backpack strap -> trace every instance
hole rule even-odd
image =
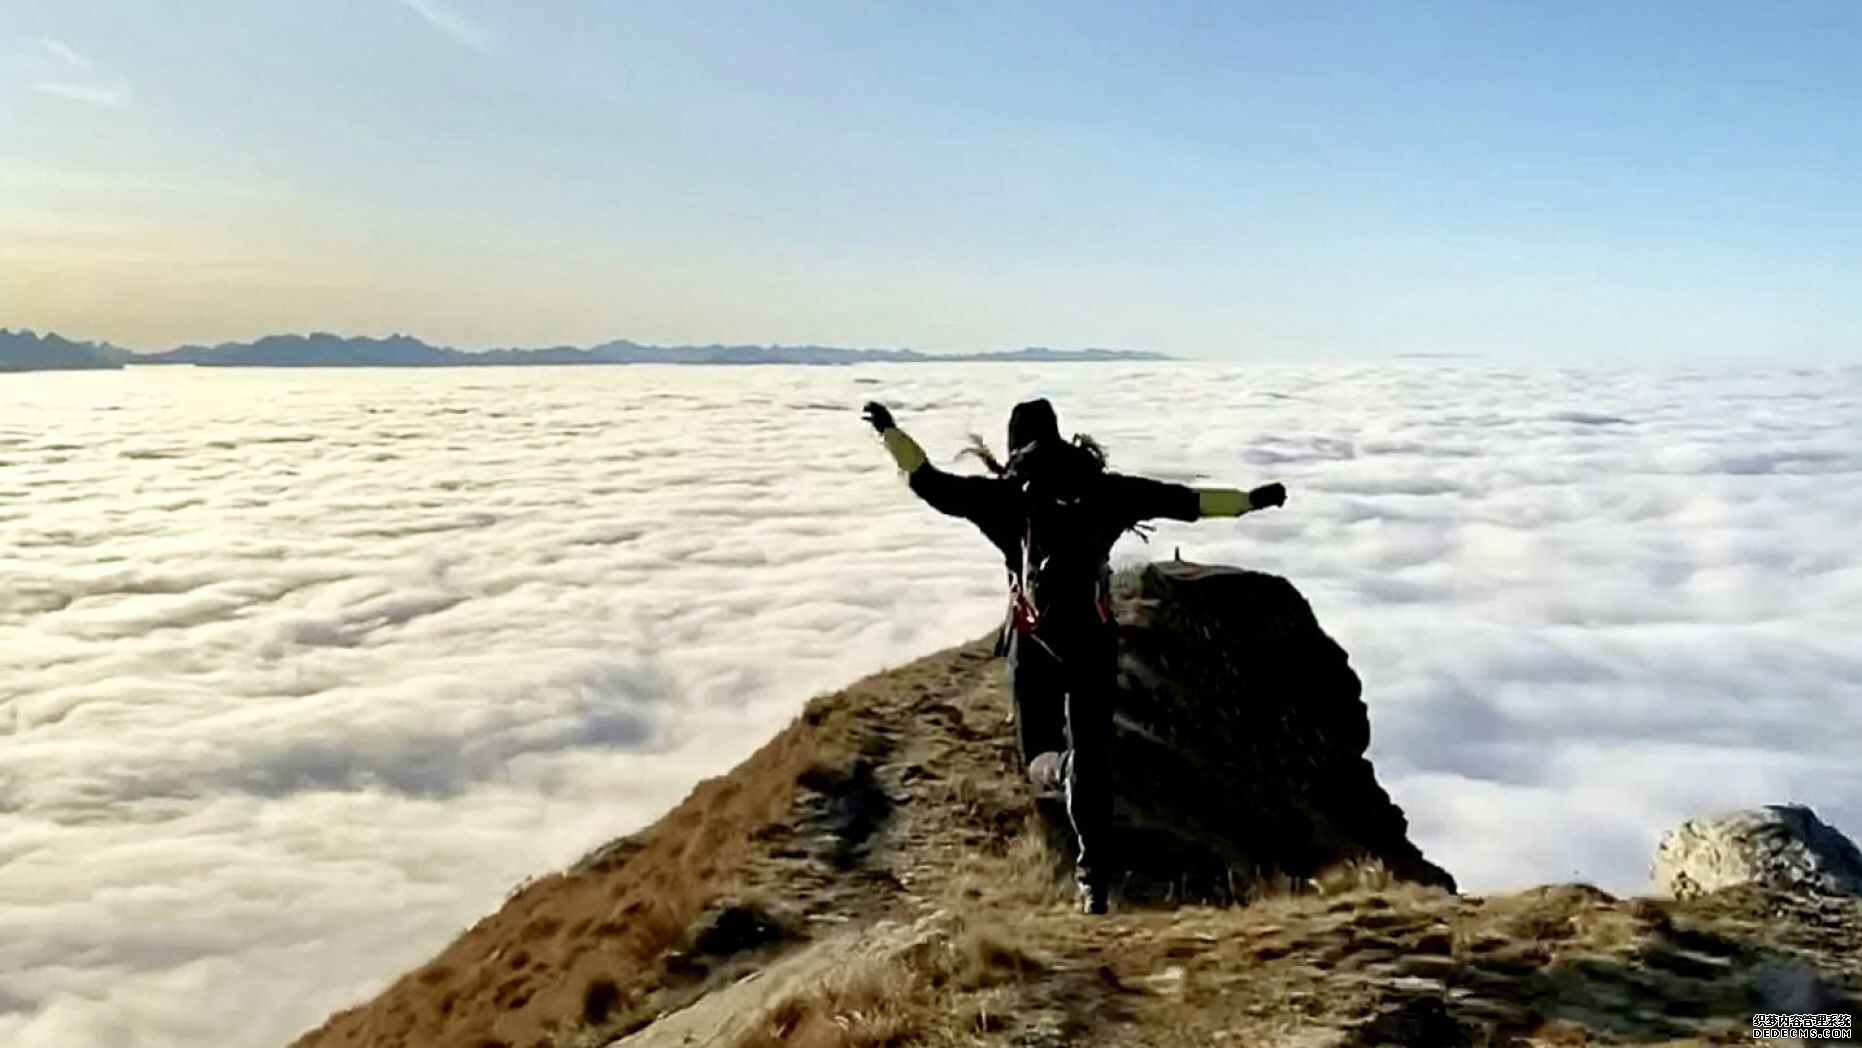
[[[1022,555],[1020,572],[1011,582],[1011,621],[1016,632],[1031,636],[1039,620],[1039,613],[1035,598],[1035,576],[1036,566],[1033,562],[1032,514],[1025,522],[1021,549]]]

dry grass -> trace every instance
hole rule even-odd
[[[1662,924],[1651,921],[1649,908],[1622,904],[1615,898],[1589,885],[1569,884],[1540,887],[1508,895],[1476,900],[1455,921],[1455,953],[1456,957],[1524,958],[1550,962],[1573,953],[1608,954],[1633,947]]]
[[[1380,891],[1396,887],[1402,883],[1388,869],[1382,861],[1375,859],[1360,859],[1334,864],[1307,881],[1303,887],[1315,894],[1326,896],[1365,891]]]
[[[339,1016],[298,1044],[350,1048],[504,1045],[508,1048],[595,1048],[662,1015],[669,1045],[687,1028],[721,1030],[733,1048],[942,1048],[994,1044],[1172,1048],[1299,1043],[1511,1044],[1651,1042],[1709,1032],[1750,1013],[1744,963],[1783,943],[1809,957],[1846,958],[1852,986],[1862,989],[1862,910],[1785,917],[1761,900],[1701,900],[1683,905],[1616,901],[1583,886],[1560,886],[1481,900],[1396,882],[1379,862],[1345,862],[1306,879],[1236,870],[1229,889],[1245,906],[1141,906],[1116,898],[1112,916],[1094,919],[1075,913],[1067,862],[1030,806],[1003,722],[999,665],[984,660],[988,639],[812,702],[800,720],[725,778],[708,782],[652,828],[600,850],[570,870],[522,886],[502,908],[368,1006]],[[716,988],[709,1019],[678,1008]],[[1452,1000],[1453,1022],[1416,1009]],[[753,968],[770,976],[762,982],[732,981]]]
[[[746,891],[746,871],[761,849],[758,834],[783,822],[809,769],[847,763],[856,751],[850,722],[858,705],[843,692],[811,701],[802,717],[726,777],[701,782],[688,798],[653,826],[597,851],[569,870],[529,880],[515,889],[501,909],[471,927],[432,961],[400,979],[370,1005],[336,1014],[292,1047],[375,1045],[421,1048],[504,1042],[528,1047],[568,1030],[620,1032],[704,989],[703,974],[676,970],[676,962],[709,907]]]
[[[949,912],[1005,911],[1010,912],[1036,911],[1070,903],[1072,896],[1069,862],[1049,849],[1035,820],[1030,817],[1023,831],[1003,843],[999,851],[969,851],[956,858],[949,876],[942,881],[938,902]]]
[[[839,971],[814,989],[775,1002],[749,1032],[737,1040],[731,1048],[884,1048],[907,1044],[931,1046],[969,1044],[975,1036],[1000,1029],[1018,1000],[1014,990],[1042,973],[1046,966],[1000,926],[962,928],[917,944],[881,960]]]

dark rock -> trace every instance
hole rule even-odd
[[[1368,759],[1369,722],[1359,680],[1342,648],[1322,631],[1307,601],[1283,578],[1235,568],[1175,561],[1155,563],[1121,580],[1116,602],[1121,623],[1115,821],[1130,871],[1120,893],[1127,899],[1227,901],[1250,893],[1263,879],[1284,877],[1303,882],[1346,863],[1379,864],[1392,878],[1454,889],[1452,876],[1426,859],[1408,837],[1406,818],[1377,782]],[[1058,842],[1069,836],[1063,808],[1045,804],[1050,835]]]
[[[1474,1043],[1474,1031],[1451,1015],[1444,1001],[1438,997],[1417,997],[1404,1000],[1357,1027],[1348,1043],[1356,1048],[1380,1048],[1391,1045],[1419,1048],[1458,1048]]]
[[[863,757],[848,768],[817,766],[806,770],[796,781],[805,792],[801,804],[800,818],[809,828],[824,830],[833,843],[828,859],[838,868],[848,869],[858,864],[866,842],[890,815],[893,803],[877,780],[873,760]]]
[[[673,976],[685,979],[702,978],[724,961],[738,958],[788,941],[796,935],[788,923],[755,901],[723,899],[710,904],[686,932],[687,948],[669,951],[666,957],[666,970]]]
[[[581,1014],[584,1022],[596,1025],[606,1022],[620,1000],[620,989],[610,977],[602,976],[591,980],[585,985],[582,1010]]]
[[[1750,975],[1756,1010],[1777,1013],[1821,1013],[1852,1014],[1855,1006],[1815,968],[1800,961],[1778,960],[1758,965]]]
[[[726,902],[710,908],[698,925],[693,936],[692,953],[700,955],[727,957],[782,941],[790,935],[785,923],[758,904],[743,902]]]

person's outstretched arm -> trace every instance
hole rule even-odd
[[[1226,488],[1198,488],[1141,477],[1110,474],[1116,497],[1122,509],[1136,521],[1164,518],[1185,521],[1214,517],[1236,517],[1256,510],[1281,506],[1287,498],[1283,484],[1272,483],[1249,490]]]
[[[1002,502],[1001,482],[989,477],[958,475],[945,472],[932,465],[919,445],[896,425],[888,409],[876,401],[864,405],[863,418],[873,426],[901,471],[907,475],[910,489],[933,508],[947,515],[965,518],[983,526],[1000,509]]]
[[[1286,500],[1285,486],[1276,481],[1247,491],[1223,488],[1197,488],[1199,517],[1233,517],[1257,510],[1282,506]]]

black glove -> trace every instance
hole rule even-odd
[[[890,411],[882,404],[876,402],[865,403],[862,418],[874,427],[875,431],[883,435],[888,430],[894,428],[895,424]]]
[[[1286,498],[1286,491],[1284,485],[1276,482],[1250,490],[1249,495],[1250,505],[1255,508],[1278,507],[1284,505]]]

